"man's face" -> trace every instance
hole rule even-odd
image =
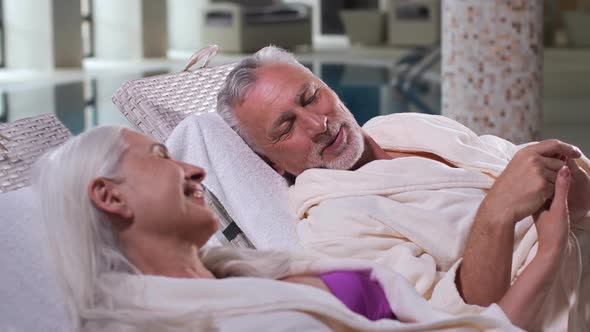
[[[292,65],[282,64],[265,65],[258,69],[256,83],[247,93],[242,104],[234,107],[234,113],[242,129],[257,152],[267,157],[275,170],[283,176],[286,172],[296,176],[309,168],[351,169],[360,157],[364,148],[362,130],[350,112],[332,90],[310,72]]]

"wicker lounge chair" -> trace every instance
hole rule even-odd
[[[210,46],[199,51],[192,56],[184,70],[180,73],[159,75],[126,82],[116,91],[112,98],[113,102],[124,115],[138,130],[160,142],[164,143],[172,131],[184,118],[191,114],[199,114],[216,110],[217,94],[229,72],[235,67],[235,63],[212,67],[206,67],[209,61],[217,52],[217,46]],[[223,243],[239,247],[255,248],[251,242],[232,219],[212,192],[205,188],[207,200],[210,206],[219,216],[223,237],[217,237]],[[191,67],[204,58],[204,64],[196,70],[190,71]]]
[[[10,123],[0,124],[0,193],[15,190],[29,185],[30,172],[30,168],[37,158],[45,152],[63,143],[72,136],[69,130],[53,115],[46,114],[39,116],[18,120]]]

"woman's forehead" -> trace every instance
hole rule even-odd
[[[138,148],[147,147],[151,146],[157,142],[143,134],[130,130],[125,129],[123,132],[123,137],[129,148],[133,149]]]

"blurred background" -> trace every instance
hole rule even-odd
[[[556,137],[580,146],[586,153],[590,151],[590,0],[505,0],[501,1],[439,0],[233,0],[0,0],[0,123],[48,113],[55,114],[74,134],[104,123],[132,126],[111,102],[112,95],[125,81],[182,70],[188,59],[195,51],[209,44],[219,44],[221,52],[210,65],[232,62],[270,43],[293,51],[298,59],[336,91],[361,124],[375,116],[400,112],[416,112],[445,115],[464,123],[478,133],[499,135],[517,143],[551,137]]]

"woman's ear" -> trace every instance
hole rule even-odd
[[[111,181],[104,178],[98,178],[91,181],[88,187],[88,194],[91,201],[98,209],[108,214],[116,216],[124,220],[128,220],[133,218],[133,212],[130,208],[125,198],[117,184],[116,184]]]

